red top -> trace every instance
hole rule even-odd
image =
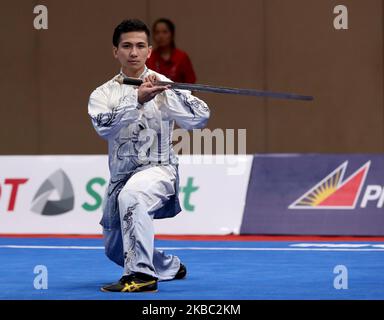
[[[169,60],[164,60],[160,54],[157,50],[153,50],[151,55],[146,64],[148,68],[153,70],[159,73],[164,75],[175,82],[196,83],[196,78],[195,73],[191,62],[187,54],[183,51],[176,48],[173,51]]]

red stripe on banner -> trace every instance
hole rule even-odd
[[[328,241],[332,242],[351,241],[384,241],[384,237],[362,236],[323,236],[301,235],[156,235],[155,238],[159,240],[171,240],[206,241]],[[91,234],[87,235],[65,234],[0,234],[0,238],[62,238],[95,239],[101,239],[103,235]]]

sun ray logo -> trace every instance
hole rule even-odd
[[[32,204],[31,210],[36,213],[49,216],[62,214],[72,210],[74,207],[74,194],[72,185],[68,177],[62,169],[59,169],[48,177],[43,183],[38,190],[36,194],[33,199]],[[49,200],[49,199],[55,191],[56,191],[59,196],[59,200]]]
[[[344,175],[349,161],[346,161],[311,189],[289,206],[289,209],[355,209],[356,205],[358,199],[365,181],[371,162],[369,161],[361,167],[343,182]]]

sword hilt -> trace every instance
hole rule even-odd
[[[121,75],[117,76],[114,80],[121,84],[129,85],[140,86],[143,82],[143,80],[134,78],[124,77]]]
[[[140,79],[127,77],[122,77],[124,76],[120,75],[115,78],[115,79],[118,83],[127,85],[140,86],[144,81]],[[157,81],[153,84],[158,85],[173,85],[176,83],[165,81]]]

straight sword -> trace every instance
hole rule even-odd
[[[287,93],[266,91],[251,89],[236,88],[216,86],[201,84],[193,84],[176,82],[162,81],[158,81],[154,84],[164,86],[169,86],[173,89],[179,89],[192,91],[209,92],[225,94],[244,95],[249,96],[266,97],[280,99],[284,99],[301,100],[310,101],[314,99],[313,96],[302,95],[293,93]],[[140,86],[144,81],[136,78],[124,77],[120,75],[115,79],[118,83],[127,85]]]

